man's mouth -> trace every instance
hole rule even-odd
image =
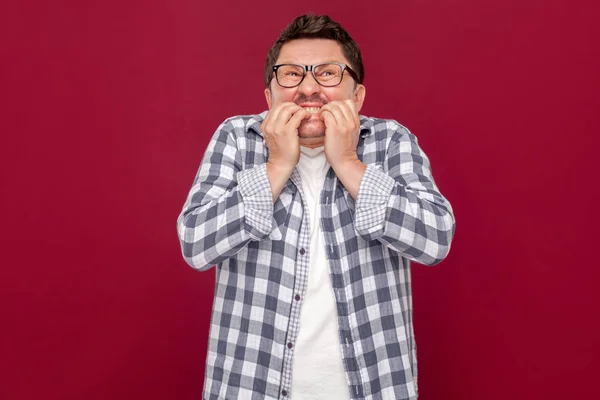
[[[306,110],[312,114],[316,114],[320,111],[320,107],[302,107]]]

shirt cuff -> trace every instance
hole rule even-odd
[[[238,172],[237,177],[239,191],[243,201],[244,208],[245,224],[246,228],[250,235],[256,239],[260,239],[270,234],[273,229],[273,204],[271,188],[266,169],[266,163],[258,166]]]
[[[384,232],[387,208],[388,202],[395,184],[395,180],[384,172],[380,168],[372,165],[368,165],[360,184],[356,203],[355,222],[355,230],[357,234],[372,240],[382,236]]]

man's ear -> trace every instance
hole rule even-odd
[[[271,89],[267,87],[265,90],[265,96],[268,106],[269,109],[271,109],[272,101],[272,95],[270,90]]]
[[[366,89],[364,85],[360,84],[358,84],[354,91],[354,94],[353,99],[356,104],[357,110],[359,113],[361,109],[365,98],[366,93]]]

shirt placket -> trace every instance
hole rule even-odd
[[[327,257],[330,267],[330,274],[337,307],[340,340],[345,367],[350,381],[349,391],[352,399],[360,399],[364,398],[364,392],[362,382],[360,378],[360,370],[355,352],[349,321],[349,311],[348,300],[345,288],[339,250],[335,232],[336,228],[333,217],[333,207],[334,191],[338,180],[334,177],[328,176],[325,186],[321,201],[321,210]]]
[[[301,201],[302,213],[302,220],[298,243],[296,250],[296,267],[294,285],[291,302],[290,316],[285,346],[284,352],[282,378],[280,392],[280,399],[291,399],[292,370],[294,350],[299,331],[300,314],[302,302],[308,283],[308,278],[310,254],[310,227],[308,206],[303,200]],[[290,179],[297,186],[301,199],[305,199],[304,198],[299,172],[295,169]]]

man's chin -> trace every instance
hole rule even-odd
[[[308,120],[310,121],[305,121],[299,126],[298,131],[298,136],[301,138],[321,138],[325,136],[325,126],[322,121],[318,120]]]

